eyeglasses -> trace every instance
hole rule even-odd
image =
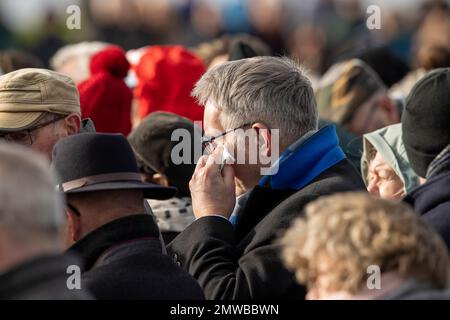
[[[42,123],[30,128],[20,131],[16,132],[12,132],[1,134],[0,133],[0,138],[1,140],[5,140],[9,142],[12,142],[27,146],[31,146],[33,143],[33,137],[32,132],[39,129],[61,120],[66,117],[65,115],[63,116],[59,116],[51,120]]]
[[[251,126],[254,122],[250,123],[243,124],[243,125],[233,129],[230,129],[212,137],[208,137],[206,136],[202,138],[202,145],[203,153],[207,155],[211,155],[217,146],[217,142],[216,144],[215,140],[237,130],[249,126]]]

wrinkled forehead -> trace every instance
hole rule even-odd
[[[389,163],[383,156],[380,152],[375,150],[374,156],[373,157],[369,162],[369,168],[370,170],[374,170],[375,168],[380,169],[386,170],[390,169],[393,170],[390,164]]]

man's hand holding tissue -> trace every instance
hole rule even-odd
[[[234,171],[232,165],[224,164],[224,150],[223,146],[218,146],[211,155],[201,157],[198,162],[195,170],[189,184],[192,200],[193,210],[194,214],[197,219],[206,216],[217,215],[222,216],[228,219],[233,211],[235,204],[235,192]]]

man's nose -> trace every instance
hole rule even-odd
[[[368,184],[367,188],[368,192],[374,195],[379,196],[379,191],[378,184],[375,178]]]

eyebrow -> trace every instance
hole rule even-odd
[[[385,170],[390,170],[394,172],[395,174],[395,172],[392,167],[389,164],[385,163],[381,163],[383,164],[379,164],[372,168],[369,164],[367,172],[367,177],[369,177],[369,174],[376,174],[380,171]]]
[[[393,169],[389,164],[385,163],[382,164],[380,164],[374,167],[374,169],[379,170],[380,170],[380,167],[382,171],[384,168],[384,170],[388,169],[393,170]]]

